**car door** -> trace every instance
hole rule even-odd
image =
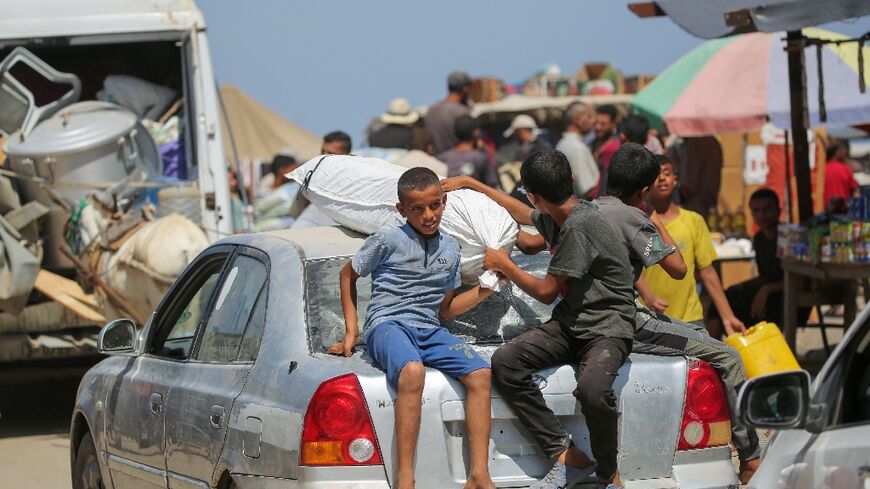
[[[244,341],[246,330],[262,328],[267,288],[268,260],[265,254],[256,250],[240,247],[224,272],[198,332],[190,358],[171,384],[169,398],[166,405],[167,474],[169,488],[177,489],[209,486],[222,449],[233,402],[240,393],[253,363],[250,351],[252,345]]]
[[[108,464],[115,487],[130,489],[166,487],[165,410],[171,387],[191,352],[197,327],[222,271],[235,249],[230,246],[217,246],[206,250],[183,272],[164,297],[148,327],[150,334],[143,354],[131,359],[128,366],[107,395],[106,407],[106,439],[108,454]]]
[[[825,372],[813,401],[824,408],[824,428],[814,439],[803,457],[803,461],[794,466],[795,484],[788,486],[800,488],[857,489],[870,488],[870,321],[852,326],[858,329],[844,349],[839,350],[838,356],[832,359],[833,364]]]

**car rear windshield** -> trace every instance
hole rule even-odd
[[[553,306],[540,303],[513,285],[508,285],[465,314],[443,323],[450,331],[472,344],[500,344],[516,336],[531,327],[549,319]],[[305,298],[309,346],[313,352],[322,352],[331,345],[343,339],[345,328],[340,299],[339,272],[351,257],[328,258],[305,261]],[[513,259],[524,269],[539,277],[546,273],[550,255],[546,253],[530,256],[515,253]],[[362,329],[371,289],[370,278],[361,278],[357,281],[359,325]]]

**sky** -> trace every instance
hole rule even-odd
[[[586,62],[608,61],[627,75],[659,72],[703,41],[688,34],[667,18],[639,19],[627,9],[625,0],[538,0],[531,2],[484,0],[319,0],[315,1],[265,0],[250,1],[198,0],[206,19],[212,57],[218,84],[235,84],[254,98],[287,119],[319,135],[338,129],[348,132],[357,147],[371,118],[385,111],[392,97],[407,97],[413,106],[426,105],[445,97],[447,73],[459,67],[473,76],[493,76],[509,82],[519,81],[542,66],[555,62],[565,74],[572,74]],[[854,37],[870,31],[870,17],[822,26]]]

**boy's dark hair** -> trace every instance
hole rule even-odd
[[[349,153],[352,147],[352,141],[350,136],[346,133],[342,131],[334,131],[325,135],[323,139],[324,143],[338,142],[343,143],[344,147],[346,153]]]
[[[521,180],[527,191],[536,195],[553,204],[560,204],[566,201],[573,193],[572,173],[566,156],[560,151],[549,150],[533,153],[526,158],[521,167]]]
[[[643,145],[646,143],[648,137],[649,127],[649,122],[645,116],[632,114],[625,118],[620,125],[620,132],[625,135],[627,141]]]
[[[411,191],[419,191],[427,189],[433,186],[441,187],[440,178],[431,170],[424,167],[416,167],[408,170],[403,173],[398,180],[397,191],[399,201],[404,202],[404,196]]]
[[[297,162],[295,158],[289,155],[279,154],[274,157],[271,163],[271,171],[275,176],[280,177],[278,174],[281,169],[290,166],[295,165]]]
[[[616,121],[618,117],[618,112],[615,106],[609,104],[605,104],[597,107],[595,113],[608,115],[612,121]]]
[[[468,142],[474,140],[474,131],[479,128],[479,124],[475,119],[468,115],[461,115],[454,122],[454,134],[460,142]]]
[[[613,154],[608,170],[606,194],[622,199],[627,198],[646,187],[651,186],[659,175],[662,159],[658,157],[641,145],[636,143],[627,142],[621,145]]]
[[[752,193],[749,200],[750,203],[756,200],[772,200],[778,209],[780,205],[779,202],[779,198],[775,191],[771,189],[767,188],[760,188]]]

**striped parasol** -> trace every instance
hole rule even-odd
[[[671,134],[690,136],[759,130],[768,116],[776,127],[790,128],[790,108],[787,55],[784,49],[785,33],[753,33],[706,41],[671,65],[632,100],[633,110],[650,118],[653,125],[661,128],[663,120]],[[870,92],[861,93],[858,72],[862,69],[865,79],[870,80],[870,67],[861,59],[857,42],[807,47],[805,51],[807,92],[811,126],[823,123],[840,126],[870,122]],[[802,33],[810,39],[843,40],[848,38],[840,34],[816,28],[805,28]],[[820,81],[822,86],[825,121],[820,118]],[[863,58],[870,62],[870,47],[863,47]]]

